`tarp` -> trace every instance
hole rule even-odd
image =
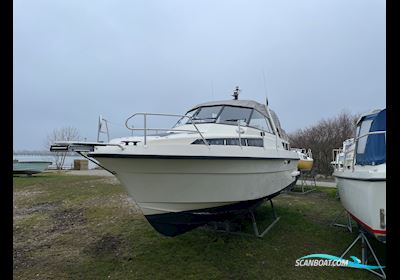
[[[356,164],[363,165],[376,165],[381,164],[386,162],[386,143],[385,134],[371,134],[367,137],[365,149],[363,153],[359,153],[357,148],[356,155]],[[371,126],[368,132],[381,131],[386,131],[386,109],[384,109],[379,112],[374,114],[368,115],[364,117],[360,120],[359,125],[365,121],[372,120]],[[360,134],[356,137],[361,136]]]

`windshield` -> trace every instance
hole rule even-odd
[[[236,125],[238,121],[242,121],[246,123],[246,126],[249,122],[251,113],[253,109],[249,108],[229,106],[209,106],[207,107],[203,107],[197,108],[186,113],[186,116],[191,116],[194,123],[211,123],[232,124]],[[175,126],[187,124],[191,124],[192,122],[191,120],[185,117],[180,119]]]
[[[215,121],[221,110],[222,106],[214,106],[212,107],[203,107],[198,110],[193,116],[193,120],[197,123],[211,122],[215,122]]]
[[[182,118],[178,120],[176,124],[173,126],[175,127],[183,125],[189,123],[191,123],[189,118],[185,117],[182,117]],[[192,110],[186,113],[185,116],[192,117],[198,109],[193,109],[195,110]]]
[[[243,121],[247,124],[249,121],[250,116],[252,109],[248,108],[235,107],[225,106],[220,115],[218,118],[217,123],[237,124],[238,121]]]

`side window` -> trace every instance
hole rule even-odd
[[[265,131],[271,133],[272,133],[272,130],[269,124],[270,123],[266,121],[268,120],[261,114],[258,111],[254,110],[253,114],[250,121],[249,125]]]
[[[225,139],[207,139],[207,142],[211,145],[225,145],[224,140]]]
[[[269,128],[269,132],[273,134],[275,134],[272,127],[271,120],[269,118],[265,119],[267,120],[267,124]]]
[[[226,140],[226,145],[235,145],[239,146],[239,139],[237,138],[229,138],[227,139]],[[241,139],[241,144],[242,146],[246,146],[246,139],[242,138]]]
[[[261,139],[257,138],[257,139],[250,138],[246,141],[248,142],[248,146],[263,147],[264,145],[263,139]]]
[[[357,128],[358,133],[357,136],[358,137],[362,136],[368,133],[370,129],[372,121],[373,120],[366,120],[361,123],[361,125],[360,129]],[[363,154],[365,150],[367,140],[368,136],[364,136],[364,137],[359,138],[357,146],[357,153],[359,154]]]

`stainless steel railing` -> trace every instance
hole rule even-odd
[[[144,135],[144,145],[148,144],[147,143],[147,135],[149,130],[156,131],[169,131],[190,132],[194,132],[199,134],[203,141],[206,145],[210,145],[209,144],[193,121],[193,119],[191,116],[183,115],[172,114],[156,113],[145,113],[139,112],[141,113],[136,113],[127,118],[125,125],[129,130],[136,131],[143,131]],[[147,117],[150,116],[163,116],[174,117],[187,118],[190,120],[192,125],[194,126],[195,130],[180,129],[172,128],[164,129],[166,128],[148,128],[147,125]],[[136,116],[140,116],[138,115],[143,115],[144,127],[142,128],[135,128],[128,126],[128,124],[129,120]]]
[[[242,149],[241,134],[241,127],[240,120],[237,121],[238,127],[238,134],[239,144]]]
[[[386,140],[386,131],[371,131],[373,132],[369,132],[360,136],[356,138],[356,142],[357,141],[361,138],[365,137],[369,135],[376,134],[385,134],[385,142]]]

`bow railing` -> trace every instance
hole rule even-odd
[[[136,131],[143,131],[144,135],[144,146],[145,144],[146,146],[147,142],[148,131],[164,131],[185,132],[191,132],[198,133],[206,145],[210,145],[209,144],[194,122],[193,123],[193,119],[191,116],[174,114],[155,113],[139,112],[141,113],[136,113],[127,118],[125,125],[129,130]],[[188,118],[195,129],[196,130],[181,129],[171,128],[165,129],[167,128],[148,128],[147,125],[148,116],[162,116],[173,117]],[[142,128],[135,128],[128,125],[129,121],[136,116],[140,116],[139,115],[143,116],[143,121],[144,127]]]

